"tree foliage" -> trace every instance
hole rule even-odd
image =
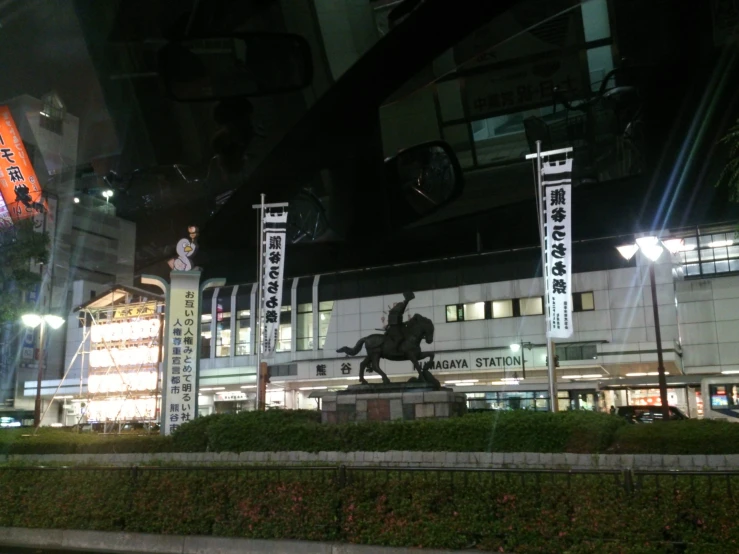
[[[18,317],[22,307],[23,295],[40,282],[41,276],[30,269],[32,261],[39,263],[47,263],[49,242],[48,233],[39,233],[34,230],[33,221],[29,219],[16,224],[13,228],[0,232],[0,323],[12,320]]]
[[[721,143],[728,145],[729,150],[728,155],[729,159],[720,176],[718,184],[726,183],[729,188],[730,196],[730,201],[739,202],[739,120],[732,126],[726,136],[721,139]]]

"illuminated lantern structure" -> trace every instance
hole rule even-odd
[[[106,431],[118,430],[125,423],[135,422],[149,425],[157,423],[160,411],[161,375],[161,357],[164,317],[164,297],[151,292],[131,287],[116,286],[77,309],[81,334],[81,343],[70,367],[77,366],[81,384],[86,380],[87,387],[80,386],[81,395],[69,404],[72,418],[81,424],[99,424]]]

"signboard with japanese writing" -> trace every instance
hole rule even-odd
[[[277,211],[265,211],[264,216],[263,250],[262,249],[263,265],[261,298],[262,320],[262,334],[261,339],[262,353],[267,356],[271,355],[276,349],[279,338],[280,317],[283,291],[283,279],[286,233],[287,212],[281,209]]]
[[[514,66],[506,65],[498,69],[494,68],[487,72],[470,76],[465,78],[465,91],[469,119],[475,120],[499,114],[516,112],[545,105],[552,105],[555,86],[565,99],[571,100],[584,97],[589,93],[590,87],[587,60],[583,61],[581,52],[573,51],[568,53],[560,52],[544,54],[528,62],[523,62]]]
[[[162,414],[164,434],[169,435],[181,425],[196,417],[197,411],[197,372],[199,337],[198,327],[199,313],[199,290],[200,272],[192,271],[185,272],[173,271],[171,275],[170,293],[167,306],[166,353],[166,362],[163,380],[162,401]]]
[[[474,372],[483,370],[500,371],[502,376],[512,377],[511,371],[523,370],[523,364],[528,369],[542,368],[546,366],[546,348],[536,347],[531,350],[521,351],[514,353],[507,348],[501,349],[442,352],[436,354],[432,369],[435,374],[446,372]],[[363,358],[358,356],[326,360],[298,361],[298,379],[358,378],[360,364]],[[391,361],[382,359],[381,368],[389,375],[402,376],[417,375],[409,361]],[[371,379],[374,373],[369,371],[364,375]]]
[[[546,266],[546,294],[549,313],[547,334],[551,338],[569,338],[573,332],[571,277],[572,273],[571,254],[571,194],[572,156],[566,159],[555,161],[549,158],[542,158],[541,183],[542,213],[545,244]]]
[[[126,319],[134,317],[138,317],[151,316],[157,313],[157,303],[155,302],[124,306],[118,308],[114,311],[112,319],[114,320],[121,319]]]
[[[42,195],[42,190],[32,164],[11,114],[10,109],[6,106],[0,106],[0,195],[3,199],[11,221],[1,219],[4,211],[0,209],[0,227],[31,217],[48,209]]]

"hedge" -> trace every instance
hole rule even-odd
[[[79,433],[69,430],[42,428],[34,435],[32,429],[22,429],[0,429],[0,454],[86,454],[109,453],[144,453],[167,452],[173,451],[171,438],[158,435],[107,435],[88,433]]]
[[[619,428],[616,432],[611,450],[617,453],[699,454],[739,454],[739,424],[716,420],[685,420],[662,424],[626,425]]]
[[[685,454],[739,454],[739,425],[721,421],[694,420],[643,425],[628,425],[622,419],[605,414],[586,412],[550,413],[519,411],[468,414],[459,418],[390,422],[370,422],[336,425],[321,425],[319,412],[303,410],[276,410],[261,413],[247,412],[235,415],[215,415],[196,419],[184,425],[170,437],[78,433],[68,430],[43,428],[33,437],[28,429],[0,429],[0,454],[110,453],[288,451],[387,451],[536,452]]]
[[[626,492],[618,475],[519,474],[475,472],[346,471],[285,470],[213,469],[177,470],[158,468],[36,470],[0,467],[0,527],[57,528],[274,539],[338,541],[371,545],[459,549],[470,548],[528,554],[559,553],[646,554],[670,552],[732,554],[739,551],[739,510],[726,484],[738,491],[739,477],[709,483],[706,478],[671,477],[658,483],[650,477],[634,492]]]
[[[388,451],[392,450],[437,451],[577,452],[581,453],[602,452],[612,443],[617,429],[625,424],[619,419],[603,414],[583,412],[569,412],[558,414],[517,411],[486,414],[470,414],[459,418],[388,422],[366,422],[354,424],[334,425],[320,424],[315,417],[316,412],[297,412],[288,418],[281,415],[244,413],[236,415],[224,415],[207,418],[183,425],[173,436],[173,446],[180,451],[201,451],[205,449],[216,452],[271,451]]]

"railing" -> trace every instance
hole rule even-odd
[[[529,469],[404,468],[328,466],[233,466],[193,467],[141,466],[119,467],[95,466],[0,466],[0,527],[29,527],[100,530],[183,535],[214,535],[369,543],[450,548],[479,547],[489,550],[517,551],[514,545],[534,541],[543,549],[530,551],[562,552],[584,541],[597,548],[616,546],[619,552],[650,545],[646,552],[736,552],[734,489],[739,485],[739,472]]]
[[[119,475],[128,475],[131,482],[136,484],[142,476],[165,473],[184,473],[194,475],[205,473],[249,474],[257,478],[275,478],[279,481],[286,474],[319,477],[327,484],[332,483],[338,488],[381,478],[388,482],[393,476],[416,475],[431,483],[469,483],[476,479],[489,478],[494,482],[499,479],[508,484],[515,480],[521,485],[541,487],[546,483],[556,482],[570,487],[580,478],[589,477],[611,482],[626,493],[633,494],[652,489],[657,492],[675,492],[687,483],[688,491],[697,491],[699,484],[704,484],[709,495],[722,489],[730,499],[734,496],[733,489],[739,485],[739,471],[638,470],[628,469],[531,469],[477,468],[394,467],[374,466],[283,466],[267,465],[263,466],[217,465],[196,467],[185,466],[16,466],[0,466],[0,474],[10,472],[88,472],[93,473],[108,472]]]

